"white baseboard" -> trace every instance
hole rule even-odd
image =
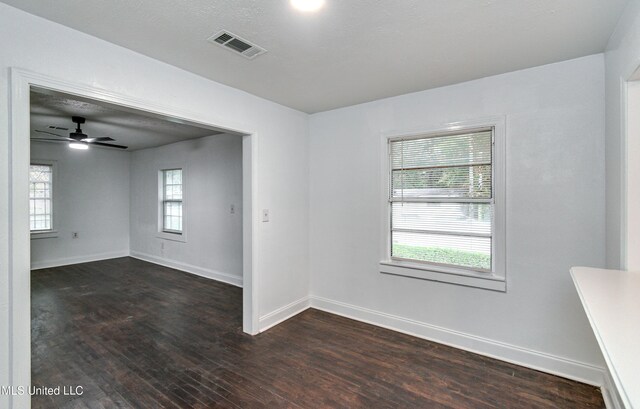
[[[97,261],[115,258],[125,257],[129,256],[129,251],[121,251],[117,252],[109,252],[90,255],[76,257],[72,257],[41,261],[31,262],[31,270],[36,270],[40,269],[57,267],[75,264]]]
[[[605,374],[603,368],[505,343],[464,333],[385,313],[316,296],[310,296],[310,307],[389,329],[493,358],[548,373],[596,386],[603,386]]]
[[[605,369],[604,383],[601,388],[604,401],[607,409],[625,409],[622,399],[619,394],[614,382],[608,369]]]
[[[192,265],[139,252],[135,251],[130,251],[130,257],[171,268],[182,271],[229,284],[239,287],[242,287],[243,283],[242,277]]]
[[[309,297],[304,297],[269,313],[259,318],[259,331],[262,332],[304,311],[309,308],[310,304]]]

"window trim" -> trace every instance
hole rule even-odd
[[[186,198],[185,178],[186,170],[184,165],[173,165],[171,166],[163,166],[158,169],[157,176],[157,191],[158,195],[157,218],[157,226],[156,237],[161,239],[180,242],[187,242],[186,227]],[[182,170],[182,231],[173,231],[164,228],[164,202],[166,201],[164,198],[164,172],[170,170]]]
[[[482,119],[454,122],[415,131],[403,132],[381,132],[381,203],[382,203],[380,256],[379,269],[381,273],[428,280],[506,292],[506,188],[505,167],[506,151],[505,141],[506,117],[491,117]],[[391,167],[389,161],[390,141],[402,139],[421,139],[427,137],[454,135],[463,132],[478,131],[493,128],[493,155],[492,159],[493,211],[492,271],[482,272],[476,269],[391,257],[391,202],[389,196],[391,176]]]
[[[57,202],[56,198],[57,184],[57,161],[53,160],[39,159],[31,159],[28,165],[40,165],[51,166],[52,170],[51,191],[51,228],[47,230],[30,231],[30,239],[38,239],[55,238],[59,236],[59,233],[57,227],[56,207]]]

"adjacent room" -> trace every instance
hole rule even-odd
[[[220,336],[222,330],[240,330],[242,326],[242,218],[242,136],[162,118],[138,111],[36,88],[30,92],[30,126],[29,215],[31,240],[32,360],[33,385],[45,385],[55,382],[82,385],[82,394],[103,405],[118,406],[124,399],[105,391],[104,382],[115,382],[106,368],[114,368],[122,358],[122,351],[142,347],[157,360],[162,351],[152,348],[145,341],[154,330],[154,320],[163,334],[172,333],[189,346],[198,330],[208,337]],[[34,396],[32,407],[62,407],[70,401],[52,396]],[[181,345],[176,351],[188,352]]]
[[[213,0],[136,2],[0,0],[0,155],[0,408],[640,408],[640,213],[640,0],[354,1],[318,0]]]

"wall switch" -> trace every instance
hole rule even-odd
[[[262,222],[269,222],[269,210],[267,209],[263,209],[262,212]]]
[[[235,206],[236,205],[232,204],[230,206],[230,212],[231,214],[235,214],[236,208],[235,210]]]
[[[73,239],[77,239],[79,236],[78,232],[72,232],[72,237]]]

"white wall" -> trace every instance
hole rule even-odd
[[[58,237],[31,239],[31,254],[32,268],[37,268],[69,264],[99,259],[127,256],[129,251],[129,153],[107,149],[93,148],[87,151],[72,150],[65,144],[38,142],[31,142],[31,158],[35,159],[56,161],[56,173],[54,183],[54,227],[58,232]],[[77,232],[79,236],[76,240],[72,238],[72,232]]]
[[[143,100],[176,107],[207,123],[254,132],[256,136],[256,201],[257,209],[270,209],[270,223],[262,223],[256,214],[256,251],[254,261],[258,277],[258,314],[264,315],[306,296],[308,292],[308,162],[307,115],[246,93],[211,81],[134,52],[7,6],[0,3],[0,101],[0,135],[7,135],[9,128],[8,88],[10,67],[18,67],[64,80],[90,85]],[[8,273],[9,233],[13,221],[9,219],[9,146],[5,137],[0,139],[0,384],[7,384],[10,371],[9,346],[9,293],[11,286]]]
[[[185,141],[150,149],[134,151],[131,158],[131,251],[134,256],[173,265],[196,273],[238,285],[242,283],[242,136],[224,134]],[[185,242],[168,240],[158,237],[158,174],[161,169],[182,167],[185,192],[184,203],[184,220]],[[235,213],[231,214],[229,207],[235,205]]]
[[[607,210],[606,214],[607,230],[607,267],[616,269],[624,267],[624,245],[623,238],[626,234],[625,227],[624,203],[626,199],[625,184],[626,144],[624,132],[625,114],[625,108],[623,103],[625,83],[640,65],[640,0],[631,0],[627,6],[617,27],[610,39],[605,55],[606,71],[606,186]]]
[[[583,58],[312,115],[310,119],[310,221],[311,293],[317,305],[396,328],[405,325],[404,330],[578,378],[592,378],[596,373],[590,365],[602,366],[603,361],[569,275],[569,268],[574,265],[603,266],[605,262],[604,137],[604,64],[602,54]],[[503,293],[378,273],[381,211],[380,199],[381,133],[434,129],[448,122],[478,119],[506,115],[507,233],[507,292]]]

